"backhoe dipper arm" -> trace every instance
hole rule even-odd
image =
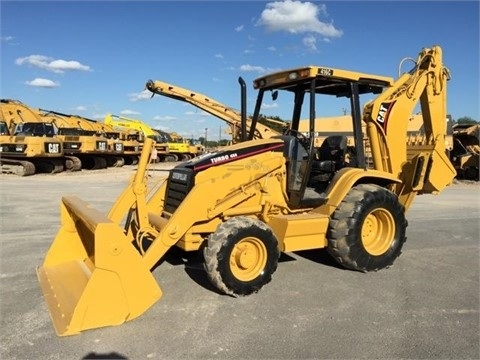
[[[241,113],[238,111],[202,94],[180,87],[160,81],[149,80],[146,84],[146,88],[153,93],[188,103],[224,121],[230,126],[234,137],[238,137],[238,133],[241,128]],[[263,138],[269,138],[276,135],[280,135],[279,133],[268,127],[261,124],[257,124],[256,129],[257,130],[254,137],[258,139]],[[247,119],[247,134],[250,130],[250,119]]]
[[[425,181],[417,186],[413,180],[412,187],[414,191],[435,192],[444,188],[454,177],[444,177],[440,180],[436,178],[436,174],[429,174],[430,168],[439,173],[443,172],[445,166],[452,172],[453,168],[448,160],[445,141],[446,131],[446,83],[450,78],[449,72],[442,62],[442,52],[440,47],[436,46],[429,48],[425,48],[419,53],[415,66],[411,71],[400,76],[394,84],[383,93],[364,107],[363,119],[367,124],[367,128],[371,141],[372,155],[374,163],[376,169],[385,171],[404,179],[419,177],[421,170]],[[423,161],[425,165],[423,169],[406,170],[406,164],[413,156],[418,155],[419,147],[413,149],[408,146],[406,141],[408,121],[416,106],[420,100],[421,110],[424,123],[425,137],[421,150],[428,155]],[[445,162],[444,166],[431,167],[432,161]]]

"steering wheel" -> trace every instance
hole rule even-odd
[[[310,140],[303,134],[297,130],[291,129],[287,129],[284,133],[284,135],[290,135],[295,137],[305,149],[308,153],[308,151],[310,144]]]

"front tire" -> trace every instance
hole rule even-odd
[[[396,258],[400,255],[402,247],[406,240],[406,231],[407,223],[403,205],[399,203],[397,196],[389,190],[373,184],[362,184],[352,188],[333,214],[330,223],[328,233],[328,252],[343,266],[350,269],[364,272],[377,270],[391,266]]]
[[[209,278],[213,285],[224,293],[235,297],[249,295],[258,291],[269,282],[277,267],[279,255],[278,241],[269,227],[261,221],[247,217],[240,216],[232,218],[218,226],[217,230],[209,237],[207,245],[204,249],[205,268]]]

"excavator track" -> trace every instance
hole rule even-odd
[[[64,160],[62,159],[48,159],[46,160],[40,160],[37,162],[35,162],[35,167],[37,171],[35,172],[40,173],[49,173],[51,174],[63,172],[65,168],[64,165]]]
[[[36,170],[35,166],[32,162],[19,160],[1,159],[1,167],[2,173],[9,174],[14,174],[20,176],[29,176],[34,175]]]
[[[82,165],[82,169],[90,170],[94,170],[103,169],[107,168],[107,161],[104,156],[84,155],[81,158]]]
[[[116,161],[114,165],[116,167],[123,167],[125,165],[125,161],[123,157],[116,157]]]
[[[78,157],[72,156],[66,156],[65,167],[65,171],[71,172],[76,171],[80,171],[82,167],[82,163],[80,159]]]

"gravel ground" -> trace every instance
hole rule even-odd
[[[77,195],[105,214],[135,173],[136,165],[112,169],[22,177],[0,175],[0,359],[47,359],[237,359],[480,359],[479,330],[479,279],[480,183],[457,181],[438,196],[429,195],[417,197],[408,213],[407,241],[402,254],[391,268],[367,274],[345,270],[333,261],[324,250],[298,252],[283,255],[272,281],[258,293],[244,298],[234,298],[219,294],[209,283],[199,258],[171,255],[152,273],[164,292],[163,298],[138,318],[118,326],[91,330],[69,337],[56,337],[36,276],[35,267],[40,265],[58,230],[60,220],[59,203],[63,195]],[[154,164],[149,173],[151,181],[160,180],[175,163]]]

